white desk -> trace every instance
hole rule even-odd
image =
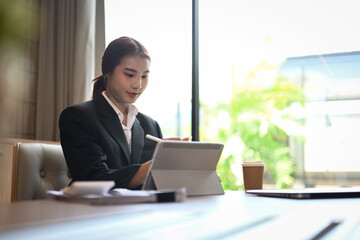
[[[156,203],[142,204],[97,206],[75,203],[68,203],[52,200],[43,200],[0,204],[0,239],[107,239],[238,239],[311,239],[332,222],[339,219],[341,223],[326,235],[324,239],[360,239],[360,198],[348,199],[301,200],[269,198],[249,196],[241,192],[226,192],[226,195],[188,198],[185,202],[177,203]]]

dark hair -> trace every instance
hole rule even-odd
[[[125,56],[134,55],[138,55],[144,58],[151,60],[150,56],[146,48],[140,43],[136,40],[132,38],[128,37],[121,37],[114,40],[108,45],[103,54],[102,61],[102,74],[94,79],[93,93],[92,98],[94,99],[106,89],[106,74],[112,74],[115,68],[121,61]]]

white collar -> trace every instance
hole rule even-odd
[[[128,112],[128,127],[131,127],[133,124],[135,120],[135,118],[138,113],[138,109],[135,105],[131,104],[129,104],[127,108]],[[107,101],[114,110],[120,119],[122,123],[124,119],[124,117],[123,113],[119,110],[113,102],[109,99],[105,93],[105,91],[103,91],[102,94]]]

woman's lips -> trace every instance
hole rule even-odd
[[[136,93],[128,92],[128,95],[132,98],[136,98],[139,94],[140,93]]]

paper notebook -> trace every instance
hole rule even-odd
[[[162,191],[144,191],[119,188],[112,189],[115,185],[115,181],[76,181],[69,186],[59,191],[49,190],[47,193],[51,199],[66,201],[101,205],[108,204],[131,204],[138,203],[161,202],[176,202],[185,201],[186,197],[186,189],[184,188]]]

